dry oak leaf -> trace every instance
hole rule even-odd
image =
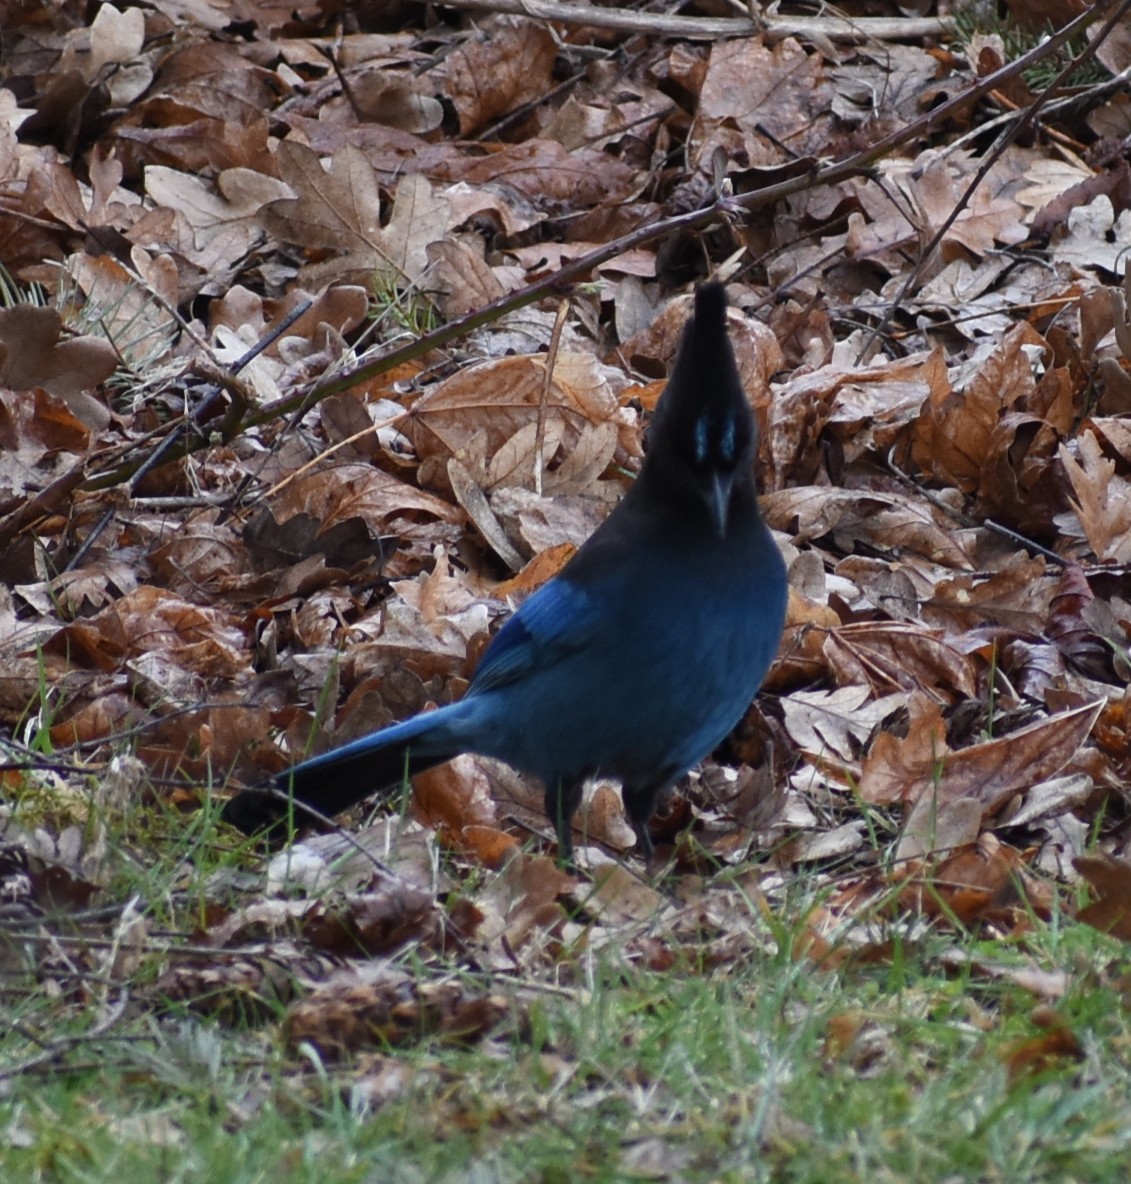
[[[1131,26],[1124,22],[1110,29],[1104,40],[1097,48],[1096,57],[1113,75],[1118,75],[1131,65]]]
[[[463,611],[426,621],[415,607],[398,598],[390,598],[381,609],[356,622],[350,629],[351,644],[342,658],[342,676],[347,685],[352,686],[371,678],[388,678],[400,671],[406,671],[423,679],[440,678],[446,681],[455,675],[465,673],[470,640],[487,629],[488,613],[485,603],[472,603]]]
[[[1126,623],[1119,620],[1113,604],[1096,597],[1083,570],[1074,563],[1064,566],[1049,599],[1043,635],[1056,646],[1056,651],[1080,670],[1106,673],[1109,648],[1118,653],[1126,652],[1127,638]]]
[[[524,558],[511,544],[502,525],[491,508],[480,484],[468,468],[455,456],[447,461],[446,474],[457,501],[488,544],[503,561],[513,573],[523,566]],[[551,447],[557,448],[556,438]]]
[[[915,622],[921,619],[921,601],[924,593],[929,596],[936,576],[933,565],[916,563],[916,556],[902,551],[899,560],[883,559],[877,556],[850,554],[837,563],[831,574],[829,592],[834,590],[856,615],[880,613],[892,619]],[[819,572],[823,580],[826,573]]]
[[[885,730],[879,733],[862,761],[858,789],[861,799],[869,804],[886,805],[917,796],[924,782],[930,782],[941,768],[941,761],[950,751],[940,705],[935,698],[922,691],[915,691],[908,700],[908,723],[906,737],[900,738]]]
[[[140,60],[145,40],[145,17],[141,9],[127,9],[123,12],[108,3],[101,6],[90,27],[90,54],[84,64],[84,72],[91,83],[102,82],[107,88],[113,108],[124,108],[143,94],[152,82],[153,70],[151,62]],[[103,69],[108,65],[115,66],[112,70]]]
[[[411,536],[418,515],[424,514],[444,522],[453,523],[461,521],[460,511],[441,499],[372,466],[359,463],[346,463],[307,472],[270,498],[271,512],[278,523],[283,524],[297,515],[306,515],[320,524],[320,532],[357,518],[366,524],[374,538],[396,521],[400,534]]]
[[[920,288],[913,301],[916,306],[972,342],[1003,336],[1013,323],[1013,312],[1018,304],[1028,303],[1036,292],[1047,288],[1049,283],[1047,269],[1036,266],[1015,270],[1014,260],[995,254],[974,263],[965,258],[956,258]],[[954,315],[956,309],[963,310],[959,318]]]
[[[403,426],[419,457],[444,463],[455,456],[478,483],[488,488],[507,480],[515,471],[524,449],[528,447],[527,485],[532,485],[535,432],[545,385],[546,358],[542,355],[508,357],[463,369],[417,400]],[[605,371],[593,356],[562,352],[557,356],[545,411],[545,431],[550,439],[558,439],[567,457],[580,444],[587,426],[608,423],[628,427],[632,416],[622,411]],[[592,459],[586,450],[585,465]]]
[[[271,301],[268,311],[264,297],[240,285],[234,285],[209,304],[209,326],[213,334],[223,327],[248,345],[255,343],[273,327],[288,318],[302,301],[307,301],[309,307],[288,325],[285,335],[268,352],[285,352],[288,361],[309,355],[315,347],[314,341],[322,326],[331,326],[336,332],[347,333],[362,323],[369,311],[369,288],[353,285],[334,285],[313,296],[293,286],[284,298]]]
[[[106,63],[125,63],[140,54],[145,41],[145,26],[144,13],[139,9],[127,9],[124,13],[111,4],[102,4],[90,27],[90,51],[88,80],[93,81]]]
[[[505,294],[509,286],[504,286],[502,275],[505,269],[491,267],[484,258],[482,248],[475,249],[465,241],[448,239],[429,244],[427,250],[430,267],[428,278],[429,294],[438,311],[445,320],[454,320],[491,303]],[[459,225],[458,214],[453,214],[452,225]]]
[[[478,931],[478,938],[488,945],[492,964],[502,968],[513,969],[519,954],[527,961],[536,958],[550,942],[555,941],[567,917],[560,898],[573,887],[574,880],[550,859],[518,852],[504,865],[501,871],[492,876],[475,901],[483,916]]]
[[[903,268],[902,252],[910,245],[924,242],[944,224],[959,204],[977,162],[970,154],[942,154],[928,150],[913,158],[888,159],[880,164],[883,184],[869,179],[848,183],[864,212],[849,214],[845,251],[849,259],[868,260],[889,270],[897,279]],[[1019,161],[1007,157],[962,206],[957,218],[946,230],[942,246],[928,273],[930,277],[946,264],[969,254],[980,256],[992,250],[997,242],[1014,243],[1025,240],[1029,231],[1021,224],[1022,212],[1008,190],[1015,183]]]
[[[18,304],[0,311],[0,387],[21,391],[40,387],[65,401],[77,418],[90,428],[101,429],[109,424],[109,413],[97,402],[82,393],[97,386],[113,373],[118,363],[118,356],[111,343],[100,337],[82,336],[60,341],[62,321],[56,310],[27,304]]]
[[[687,147],[688,158],[696,168],[708,173],[716,149],[721,148],[729,161],[743,160],[748,168],[773,165],[825,151],[836,120],[831,110],[835,95],[821,55],[809,52],[791,37],[771,47],[758,38],[738,38],[716,42],[712,47],[706,74],[699,95],[698,110]]]
[[[963,797],[975,797],[982,805],[985,813],[992,813],[1016,792],[1052,778],[1071,761],[1086,740],[1104,705],[1100,700],[1028,725],[1002,737],[971,746],[947,756],[933,795],[941,806]]]
[[[845,685],[831,691],[798,691],[783,698],[782,705],[787,731],[802,750],[818,758],[838,757],[846,761],[853,761],[873,730],[907,701],[906,695],[898,694],[870,700],[872,693],[869,687],[862,685]]]
[[[454,181],[462,180],[473,186],[489,186],[517,205],[532,203],[546,215],[556,216],[563,207],[569,210],[631,200],[639,188],[640,177],[636,169],[609,154],[591,149],[570,151],[554,140],[530,139],[517,144],[506,145],[485,156],[443,161],[436,168],[437,177]]]
[[[95,257],[85,253],[69,256],[64,266],[85,299],[87,316],[97,309],[99,325],[127,366],[140,371],[147,370],[157,357],[167,358],[179,328],[176,318],[169,310],[178,304],[177,266],[169,256],[149,258],[141,248],[135,247],[131,253],[131,263],[146,280],[143,284],[123,265],[108,255]],[[154,298],[154,292],[165,300],[165,304]]]
[[[268,202],[259,212],[259,220],[269,232],[286,241],[334,250],[346,257],[307,268],[307,280],[320,286],[328,281],[369,283],[374,272],[418,283],[428,267],[428,245],[443,238],[448,226],[448,203],[434,193],[429,182],[417,173],[400,178],[387,227],[381,226],[380,184],[374,168],[361,150],[348,144],[335,152],[325,169],[317,152],[289,139],[278,148],[279,175],[297,196]]]
[[[390,69],[386,60],[351,69],[348,102],[364,122],[381,125],[420,135],[436,130],[443,123],[444,111],[442,103],[430,91],[425,78]],[[346,97],[342,96],[342,104],[347,103]]]
[[[1066,160],[1037,156],[1027,164],[1023,174],[1023,187],[1016,192],[1015,199],[1026,212],[1023,219],[1028,223],[1033,222],[1039,214],[1047,216],[1046,207],[1071,194],[1073,190],[1094,178],[1096,174],[1077,158]],[[1076,201],[1058,209],[1046,231],[1065,221],[1070,210],[1080,202]]]
[[[889,44],[882,55],[860,57],[840,67],[834,66],[828,71],[835,91],[832,109],[841,121],[853,127],[909,124],[924,111],[933,107],[943,98],[957,92],[964,82],[957,70],[941,78],[937,55],[918,46]]]
[[[1059,458],[1075,494],[1071,504],[1082,531],[1098,560],[1123,564],[1131,561],[1131,482],[1115,474],[1115,462],[1105,458],[1094,433],[1086,430],[1075,441],[1075,453],[1065,444],[1059,448]]]
[[[1080,425],[1081,432],[1090,431],[1096,433],[1101,438],[1107,452],[1118,457],[1124,466],[1131,466],[1131,423],[1124,416],[1089,416]],[[1126,351],[1127,358],[1131,363],[1131,339],[1129,339]],[[1127,330],[1131,335],[1131,322]]]
[[[162,54],[158,75],[147,94],[133,103],[102,138],[102,143],[122,161],[126,176],[139,176],[144,167],[157,161],[189,173],[213,176],[230,167],[248,167],[264,173],[274,173],[273,155],[269,147],[268,112],[279,111],[279,75],[246,59],[235,44],[226,45],[214,40],[200,42],[186,37],[184,47],[167,52],[163,38],[157,51]]]
[[[123,172],[120,160],[108,159],[102,149],[95,149],[90,164],[90,188],[81,188],[72,170],[60,162],[50,161],[35,165],[30,172],[23,201],[24,212],[28,214],[45,211],[72,230],[86,232],[90,227],[109,226],[124,230],[146,211],[138,195],[120,188]],[[83,253],[71,257],[72,261],[77,258],[93,258]]]
[[[770,380],[784,365],[783,352],[775,334],[768,326],[732,307],[727,310],[727,326],[744,390],[756,409],[769,408],[772,398],[780,397],[772,392]],[[651,319],[648,325],[625,340],[617,353],[648,374],[661,373],[676,355],[677,347],[691,309],[692,296],[673,298]],[[621,400],[637,399],[649,410],[653,409],[665,384],[661,380],[644,387],[631,387],[621,392]],[[618,296],[618,305],[625,299]]]
[[[904,909],[918,911],[933,919],[948,921],[954,918],[967,925],[979,920],[996,921],[1000,928],[1014,929],[1018,923],[1023,924],[1033,914],[1049,917],[1053,903],[1053,891],[1046,880],[1038,879],[1028,870],[1022,853],[1001,841],[992,833],[983,833],[976,840],[961,844],[939,844],[937,848],[956,847],[947,857],[927,868],[911,865],[907,866],[908,882],[899,899]]]
[[[301,919],[301,934],[318,949],[342,955],[372,957],[387,953],[410,943],[415,947],[427,946],[438,940],[442,931],[442,915],[432,893],[398,880],[380,881],[373,890],[315,903]]]
[[[30,393],[0,389],[0,498],[23,495],[29,483],[39,490],[58,473],[74,466],[73,455],[86,451],[91,439],[90,427],[78,419],[63,401],[39,388]],[[54,611],[45,605],[45,612]]]
[[[219,173],[214,183],[192,174],[157,165],[149,165],[145,171],[145,190],[156,206],[177,211],[191,230],[191,236],[181,236],[178,246],[183,256],[206,271],[220,270],[247,254],[260,236],[258,216],[265,204],[272,204],[289,190],[282,182],[249,168],[228,168]]]
[[[379,564],[384,553],[380,540],[359,516],[348,517],[329,526],[311,515],[299,512],[280,524],[273,516],[266,505],[247,520],[242,539],[257,571],[267,571],[300,563],[319,555],[327,567],[350,569],[362,563]],[[159,553],[163,560],[165,551],[178,556],[182,549],[177,539]],[[235,575],[239,569],[233,566],[229,574]]]
[[[970,630],[987,623],[1004,625],[1015,631],[1038,635],[1045,629],[1056,584],[1055,578],[1047,574],[1047,562],[1041,557],[1030,557],[1021,550],[1007,558],[1003,566],[988,576],[982,573],[962,573],[935,583],[922,606],[922,620],[928,625],[955,633]]]
[[[250,671],[252,655],[244,632],[223,611],[188,603],[168,591],[142,584],[87,621],[86,627],[96,632],[99,650],[113,661],[113,655],[150,655],[195,676],[231,678]]]
[[[88,745],[103,741],[112,736],[124,733],[134,727],[144,727],[147,721],[145,713],[125,691],[103,691],[92,687],[92,692],[97,697],[73,711],[74,700],[51,727],[49,733],[52,744],[59,748],[82,744]],[[74,680],[70,678],[69,683],[74,691]],[[27,698],[23,704],[26,711]]]
[[[824,638],[827,631],[838,626],[841,620],[836,612],[825,604],[809,598],[790,586],[785,628],[777,656],[764,684],[765,688],[778,691],[817,681],[825,674],[827,669],[823,655]]]
[[[1131,252],[1131,210],[1122,210],[1117,218],[1110,196],[1100,194],[1086,206],[1078,206],[1068,215],[1067,228],[1062,238],[1050,246],[1054,261],[1068,264],[1079,273],[1101,268],[1121,277],[1127,272],[1127,258]]]
[[[1004,736],[945,755],[937,767],[904,797],[914,803],[897,850],[897,858],[913,858],[945,846],[959,846],[977,836],[978,828],[1013,796],[1055,776],[1077,755],[1099,717],[1105,702],[1098,701],[1028,725]]]
[[[466,753],[442,765],[419,774],[413,781],[413,803],[415,816],[430,828],[446,830],[458,844],[464,829],[471,826],[486,828],[497,824],[497,810],[490,791],[490,781],[479,762]]]
[[[250,59],[256,52],[253,48],[246,57],[239,44],[186,37],[184,44],[164,56],[150,96],[129,114],[130,121],[139,127],[169,125],[183,136],[187,126],[195,132],[202,127],[201,121],[191,119],[197,113],[223,121],[227,134],[220,137],[227,142],[216,147],[230,152],[250,128],[278,103],[279,78],[275,71],[260,66]],[[206,8],[216,9],[211,3],[194,4],[194,23]],[[233,17],[228,11],[224,19],[226,24]],[[163,7],[168,8],[171,0],[162,0]]]
[[[1018,203],[1004,192],[1003,182],[1012,181],[1012,171],[1004,160],[970,196],[958,217],[946,231],[941,250],[942,259],[949,261],[966,251],[978,257],[992,251],[997,243],[1012,244],[1024,241],[1028,235]],[[949,218],[963,196],[974,161],[973,155],[950,154],[946,158],[929,152],[916,160],[915,170],[904,177],[904,186],[919,212],[918,233],[926,239]]]
[[[942,634],[917,624],[898,622],[862,621],[841,626],[830,631],[824,643],[823,655],[837,684],[868,684],[878,694],[923,689],[945,701],[973,697],[977,688],[976,665],[973,658]]]
[[[1018,402],[1031,396],[1036,388],[1031,357],[1034,350],[1048,351],[1047,343],[1026,321],[1014,326],[962,391],[951,391],[948,385],[936,386],[915,427],[911,453],[922,470],[966,492],[977,492],[995,465],[1011,466],[1006,451],[1013,438],[998,435],[999,420]]]
[[[618,927],[635,923],[656,923],[662,915],[672,910],[666,897],[640,876],[630,871],[621,864],[610,864],[594,869],[592,885],[580,886],[575,895],[580,907],[607,926]]]
[[[1088,882],[1098,898],[1078,912],[1077,919],[1097,929],[1126,941],[1131,941],[1131,864],[1107,854],[1099,853],[1080,857],[1074,861],[1075,867]]]
[[[556,49],[555,39],[543,22],[507,16],[497,16],[484,22],[475,35],[461,44],[448,58],[443,70],[445,92],[458,113],[461,137],[472,137],[489,123],[530,101],[542,99],[551,88]]]
[[[789,534],[797,542],[807,542],[829,535],[844,543],[844,550],[852,550],[851,541],[858,540],[874,544],[884,553],[894,549],[913,550],[932,562],[959,569],[967,569],[973,566],[950,522],[939,522],[941,515],[926,499],[906,494],[811,485],[781,489],[767,494],[759,501],[766,519],[772,528]]]
[[[943,351],[936,350],[862,367],[839,361],[793,378],[777,387],[769,404],[766,437],[770,461],[768,488],[781,489],[800,472],[809,480],[817,439],[829,424],[837,425],[836,434],[844,443],[847,461],[871,449],[887,449],[905,425],[914,421],[929,398],[945,396],[951,390]]]

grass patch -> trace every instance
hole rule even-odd
[[[240,1031],[157,1007],[149,990],[161,958],[137,969],[126,1017],[105,1036],[83,1037],[117,996],[119,985],[89,981],[86,1007],[31,986],[7,993],[9,1023],[0,1042],[0,1166],[5,1180],[106,1182],[122,1179],[261,1181],[587,1180],[788,1181],[1122,1180],[1131,1146],[1131,1030],[1115,944],[1085,926],[1055,918],[1009,943],[926,931],[885,964],[847,964],[831,972],[786,952],[798,944],[792,921],[813,906],[794,885],[775,940],[765,931],[745,956],[703,969],[702,947],[668,970],[647,970],[616,947],[575,956],[533,975],[495,974],[490,990],[525,1002],[488,1038],[468,1048],[431,1036],[407,1048],[376,1049],[344,1063],[326,1063],[309,1047],[287,1050],[276,1024]],[[983,964],[1067,973],[1066,990],[1053,1009],[1007,976],[989,978],[975,968]],[[142,882],[167,925],[169,902],[181,902],[183,923],[199,919],[203,892],[172,887],[185,866],[169,860],[164,894],[151,876]],[[423,979],[439,970],[411,949],[397,959]],[[1039,1050],[1052,1027],[1072,1035],[1066,1046]]]

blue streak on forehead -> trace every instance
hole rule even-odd
[[[736,422],[733,416],[728,416],[724,424],[720,447],[721,455],[725,461],[730,462],[734,460],[736,445]]]
[[[697,463],[703,463],[706,459],[708,444],[708,423],[705,416],[701,416],[695,423],[694,436],[694,455]]]

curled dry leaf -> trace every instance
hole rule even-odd
[[[540,22],[520,17],[494,16],[484,21],[476,34],[461,44],[449,57],[441,69],[445,93],[455,107],[459,118],[461,135],[469,137],[504,114],[542,95],[549,87],[555,55],[555,42],[549,29]]]
[[[85,452],[90,442],[92,428],[75,414],[65,401],[49,394],[46,390],[38,389],[31,392],[0,390],[0,425],[3,431],[3,448],[0,452],[0,498],[25,500],[22,495],[30,488],[36,488],[75,469],[75,457]],[[8,552],[8,579],[17,579],[13,551]]]
[[[970,656],[959,651],[956,646],[937,632],[899,622],[862,623],[842,626],[829,632],[824,643],[824,657],[839,683],[870,685],[876,694],[883,695],[902,690],[928,689],[931,693],[951,699],[973,696],[977,687],[975,665]]]

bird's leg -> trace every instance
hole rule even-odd
[[[544,805],[545,813],[554,825],[558,841],[559,861],[563,864],[572,864],[574,856],[571,821],[582,801],[583,780],[569,781],[559,780],[548,784],[545,789]]]
[[[626,815],[636,837],[636,851],[648,863],[655,851],[648,829],[648,823],[654,810],[656,802],[666,785],[666,780],[659,783],[649,781],[641,784],[627,782],[622,785],[622,798]]]

